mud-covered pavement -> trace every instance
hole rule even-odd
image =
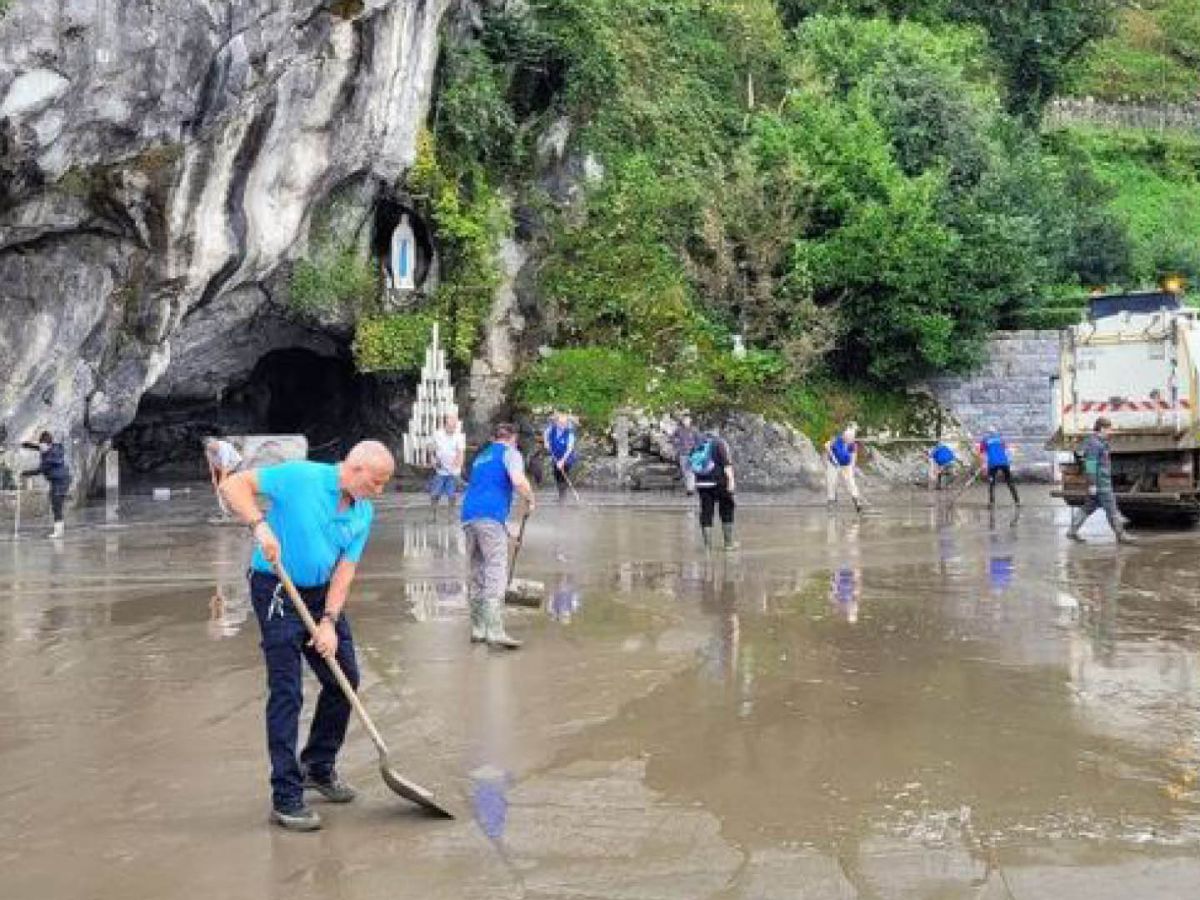
[[[22,541],[0,543],[0,866],[3,898],[223,898],[971,898],[1183,898],[1200,896],[1200,534],[1158,534],[1118,553],[1100,520],[1089,523],[1086,547],[1064,540],[1066,511],[1032,491],[1019,521],[1005,505],[991,519],[977,498],[946,514],[904,494],[867,519],[748,497],[739,513],[742,552],[703,557],[693,512],[681,500],[628,507],[597,497],[589,508],[541,508],[529,525],[518,574],[548,583],[548,610],[511,613],[510,630],[528,643],[513,655],[468,645],[459,529],[429,522],[428,509],[385,500],[349,607],[363,668],[363,695],[402,770],[463,810],[457,822],[429,820],[385,791],[368,738],[354,722],[340,768],[362,793],[350,807],[319,806],[327,826],[317,834],[290,834],[268,825],[263,672],[242,574],[248,554],[244,529],[208,524],[203,499],[127,505],[116,527],[80,526],[54,545],[29,523]]]

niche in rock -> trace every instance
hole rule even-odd
[[[372,236],[372,250],[375,257],[380,260],[388,287],[401,291],[423,290],[429,277],[434,254],[433,240],[429,228],[415,210],[400,202],[384,199],[377,203]]]
[[[367,436],[388,440],[399,434],[408,409],[401,401],[406,394],[372,376],[359,374],[347,358],[321,355],[304,348],[275,349],[260,358],[249,377],[224,389],[219,398],[207,401],[146,395],[141,401],[136,418],[114,441],[129,475],[153,473],[158,478],[199,478],[208,475],[200,447],[204,437],[213,434],[303,434],[308,439],[310,459],[330,461],[341,458],[353,443]]]

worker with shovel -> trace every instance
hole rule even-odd
[[[509,537],[506,524],[510,513],[514,490],[526,501],[526,516],[536,507],[534,492],[525,473],[524,461],[516,446],[517,431],[514,425],[503,423],[495,426],[492,442],[479,451],[472,464],[470,481],[462,504],[462,519],[466,540],[469,565],[468,593],[471,627],[470,638],[473,643],[486,643],[495,649],[518,649],[522,644],[505,632],[503,618],[509,566]]]
[[[1012,497],[1014,505],[1020,506],[1020,499],[1012,477],[1011,463],[1012,449],[994,426],[989,429],[980,442],[977,449],[981,468],[986,468],[988,483],[988,507],[995,507],[995,489],[998,478],[1002,475]]]
[[[250,588],[252,603],[260,627],[269,693],[265,714],[273,799],[272,821],[289,830],[310,831],[321,828],[320,816],[303,802],[305,789],[315,790],[332,803],[353,801],[356,792],[336,774],[335,758],[344,740],[352,708],[327,661],[335,659],[352,687],[359,684],[353,638],[343,610],[375,515],[368,498],[380,495],[395,470],[393,456],[381,442],[365,441],[354,446],[341,465],[296,461],[235,474],[224,481],[219,490],[232,512],[247,524],[258,546],[251,561]],[[296,749],[302,698],[302,656],[322,684],[306,747],[297,760]],[[290,573],[306,609],[317,622],[312,638],[296,609],[291,607],[277,571]],[[271,506],[264,516],[255,495],[269,497]]]
[[[569,474],[576,461],[576,438],[575,423],[565,412],[557,411],[543,434],[544,444],[551,461],[553,474],[557,486],[559,503],[563,503],[569,486],[574,491]]]
[[[855,479],[858,460],[859,445],[856,439],[857,427],[854,423],[850,423],[842,431],[826,442],[824,448],[827,496],[827,509],[832,513],[836,507],[839,483],[845,483],[856,511],[860,514],[864,512],[864,504]]]

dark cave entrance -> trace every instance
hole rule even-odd
[[[309,443],[308,459],[327,461],[339,460],[355,442],[370,435],[390,443],[401,433],[407,414],[409,391],[393,380],[357,373],[350,358],[322,355],[305,348],[291,347],[269,351],[259,359],[250,376],[228,386],[217,399],[160,397],[150,393],[143,397],[134,421],[114,439],[114,446],[121,454],[123,472],[133,480],[152,475],[158,479],[191,479],[208,477],[201,444],[207,435],[303,434]]]

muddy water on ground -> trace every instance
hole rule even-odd
[[[319,806],[327,827],[313,836],[268,828],[262,668],[242,574],[248,553],[242,529],[210,524],[197,499],[127,508],[117,523],[85,525],[54,545],[29,527],[22,541],[0,543],[0,798],[0,857],[7,898],[346,898],[810,898],[1179,898],[1200,896],[1200,572],[1193,561],[1200,536],[1160,534],[1119,553],[1098,523],[1082,548],[1062,539],[1066,513],[1038,497],[1021,517],[968,504],[947,512],[905,495],[864,520],[811,507],[747,503],[740,513],[741,552],[704,557],[693,515],[681,503],[545,508],[529,523],[519,574],[547,583],[546,609],[511,613],[509,629],[528,641],[522,652],[503,656],[467,643],[460,531],[421,508],[384,503],[351,606],[366,699],[401,768],[464,813],[455,823],[429,822],[385,792],[366,736],[353,724],[341,769],[363,792],[351,807]]]

